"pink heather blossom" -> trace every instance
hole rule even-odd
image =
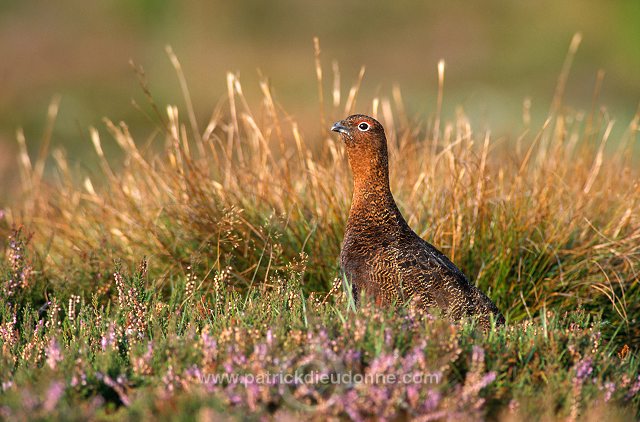
[[[472,361],[478,363],[483,363],[484,361],[485,353],[483,348],[479,346],[475,345],[474,345],[472,349]]]
[[[435,411],[438,407],[442,398],[442,394],[438,391],[430,388],[427,392],[427,396],[424,403],[422,407],[425,412],[431,412]]]
[[[640,390],[640,376],[639,374],[636,380],[636,381],[630,389],[626,395],[626,398],[629,399],[633,398]]]
[[[406,389],[407,399],[408,404],[412,407],[416,407],[419,399],[419,395],[420,391],[418,386],[414,384],[409,384],[411,385],[407,385]]]
[[[117,339],[116,337],[115,328],[113,323],[112,323],[108,326],[107,333],[101,337],[101,345],[102,351],[105,351],[112,346],[115,345]]]
[[[397,356],[394,354],[382,354],[375,358],[371,363],[367,371],[372,374],[382,374],[388,372],[386,371],[393,367],[397,360]]]
[[[605,395],[604,399],[606,403],[607,402],[610,401],[612,397],[616,390],[616,384],[613,382],[606,382],[604,386],[605,390]]]
[[[80,385],[84,386],[87,385],[87,378],[86,373],[83,372],[79,374],[74,374],[71,379],[70,384],[71,387],[75,387]]]
[[[149,341],[147,345],[147,349],[143,356],[143,358],[146,362],[150,362],[152,360],[153,356],[153,345],[154,345],[153,341]]]
[[[46,351],[47,363],[51,369],[56,369],[58,363],[63,359],[60,347],[56,339],[52,338],[50,341]]]
[[[583,381],[592,374],[593,369],[592,364],[592,360],[589,356],[577,363],[575,367],[576,375],[576,379],[579,381]]]
[[[188,368],[184,371],[184,377],[188,379],[201,381],[205,378],[204,375],[201,370],[198,366],[194,364]]]
[[[203,361],[204,364],[208,364],[213,363],[216,359],[218,352],[217,343],[216,339],[204,330],[201,334]]]
[[[389,328],[385,328],[384,333],[384,342],[387,347],[391,347],[393,343],[393,333],[391,329]]]
[[[120,375],[114,380],[107,375],[99,372],[96,373],[96,378],[101,381],[106,385],[110,387],[115,391],[118,396],[120,400],[125,406],[129,406],[131,404],[131,400],[125,390],[124,386],[126,383],[126,379],[124,376]]]
[[[51,412],[55,408],[58,402],[64,393],[65,387],[63,383],[59,381],[54,381],[49,387],[46,393],[45,399],[43,405],[44,411]]]
[[[481,378],[480,385],[481,385],[480,389],[484,388],[490,384],[496,379],[496,375],[497,375],[495,371],[490,371]]]

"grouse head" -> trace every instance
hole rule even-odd
[[[345,143],[348,157],[356,185],[364,183],[388,187],[388,161],[387,144],[383,126],[375,118],[360,114],[354,114],[336,123],[331,127],[332,131],[338,132]]]
[[[375,119],[369,116],[361,114],[354,114],[341,121],[335,123],[330,130],[340,133],[347,147],[365,146],[374,147],[379,147],[382,142],[386,145],[386,140],[383,126]]]

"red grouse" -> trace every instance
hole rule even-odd
[[[439,309],[448,317],[455,320],[467,317],[475,317],[483,328],[490,328],[492,315],[497,324],[504,324],[504,318],[495,305],[486,295],[468,281],[464,274],[441,252],[420,237],[410,228],[398,209],[390,190],[387,145],[384,129],[378,121],[366,115],[353,115],[334,124],[330,130],[340,133],[345,145],[354,180],[354,192],[340,257],[342,268],[347,278],[351,282],[356,303],[362,290],[373,297],[378,304],[388,304],[407,301],[416,294],[422,307]]]

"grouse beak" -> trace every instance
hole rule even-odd
[[[338,122],[334,123],[332,127],[331,126],[331,131],[347,134],[349,132],[348,131],[347,127],[342,124],[342,120]]]

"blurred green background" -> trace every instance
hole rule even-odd
[[[435,110],[436,64],[440,58],[446,59],[445,111],[462,104],[478,130],[490,126],[498,134],[517,134],[522,128],[521,110],[524,97],[531,97],[533,114],[541,120],[549,107],[555,84],[572,35],[579,30],[583,36],[567,89],[567,105],[589,110],[597,70],[607,71],[601,101],[622,129],[635,113],[640,97],[640,0],[617,1],[575,0],[561,1],[413,1],[403,0],[337,1],[252,0],[231,2],[198,0],[120,0],[89,1],[0,0],[0,197],[10,195],[17,185],[15,130],[23,126],[31,151],[36,151],[45,123],[47,106],[55,94],[63,96],[54,134],[54,146],[64,146],[71,161],[91,169],[93,157],[87,128],[92,125],[102,128],[102,117],[127,121],[134,133],[149,133],[150,123],[130,102],[146,103],[129,63],[131,59],[145,68],[156,102],[183,105],[179,87],[163,46],[170,44],[182,62],[198,112],[204,122],[226,89],[225,71],[239,72],[245,93],[257,97],[258,69],[270,78],[278,100],[292,115],[318,126],[312,36],[320,36],[326,74],[334,58],[340,63],[344,89],[356,76],[361,65],[368,67],[362,94],[367,100],[377,93],[389,93],[394,81],[400,85],[411,115],[429,115]]]

